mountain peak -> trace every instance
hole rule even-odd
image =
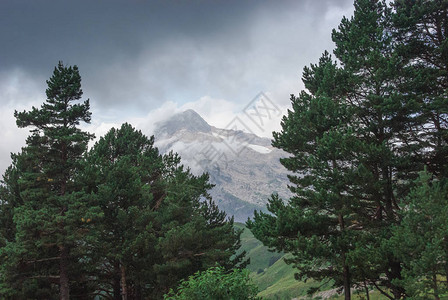
[[[211,126],[195,111],[191,109],[176,114],[167,120],[160,122],[156,123],[156,135],[159,136],[166,134],[168,135],[172,135],[178,131],[185,130],[191,132],[202,132],[206,133],[211,132]]]
[[[179,115],[184,117],[188,119],[199,119],[206,123],[206,122],[197,112],[192,109],[188,109],[184,111],[175,115],[175,116]]]

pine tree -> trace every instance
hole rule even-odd
[[[351,166],[352,152],[357,142],[353,137],[349,123],[352,114],[343,103],[345,77],[329,54],[325,52],[317,65],[304,69],[303,80],[308,92],[302,91],[298,97],[291,96],[292,109],[282,120],[282,131],[274,134],[273,145],[293,155],[288,158],[281,159],[281,163],[295,175],[288,176],[292,184],[290,188],[295,195],[285,204],[275,194],[269,201],[268,210],[273,214],[256,213],[253,221],[248,221],[248,226],[257,238],[261,239],[264,243],[280,251],[291,252],[294,258],[289,260],[299,270],[297,278],[303,280],[310,278],[321,280],[327,278],[335,278],[335,285],[344,287],[345,299],[350,299],[350,289],[353,284],[351,272],[346,256],[350,249],[356,233],[352,229],[357,206],[356,199],[345,193],[353,177],[353,171]]]
[[[428,171],[441,178],[446,178],[448,174],[447,164],[448,160],[448,96],[447,92],[448,88],[448,1],[444,0],[430,1],[422,0],[414,1],[396,0],[393,4],[396,12],[393,19],[396,30],[397,47],[400,55],[405,58],[407,63],[403,73],[405,78],[399,87],[408,104],[413,110],[411,117],[406,124],[408,128],[407,135],[401,138],[405,141],[406,151],[413,161],[420,163],[420,171],[426,165]]]
[[[47,81],[48,87],[46,91],[47,99],[40,109],[33,107],[31,111],[14,112],[19,128],[32,127],[31,134],[26,141],[26,145],[16,157],[15,164],[5,178],[12,181],[6,187],[16,202],[6,199],[10,205],[14,205],[13,218],[15,229],[15,237],[9,240],[2,250],[3,257],[10,265],[11,279],[15,281],[11,286],[18,285],[18,289],[27,289],[34,293],[46,288],[53,298],[52,284],[58,284],[60,299],[70,299],[70,275],[76,268],[77,258],[72,255],[72,251],[78,244],[83,232],[79,230],[79,221],[88,209],[88,199],[82,194],[74,179],[79,172],[80,161],[87,148],[87,143],[93,136],[79,129],[80,122],[90,122],[89,100],[75,104],[82,96],[81,79],[77,66],[67,67],[60,61],[51,78]]]
[[[152,280],[144,271],[145,267],[153,265],[156,254],[154,248],[156,241],[152,224],[156,212],[154,211],[155,199],[162,197],[163,185],[162,176],[164,164],[157,150],[153,145],[153,139],[149,139],[140,132],[135,130],[128,124],[123,124],[120,129],[112,129],[93,146],[86,159],[86,170],[83,175],[84,185],[87,193],[92,194],[96,205],[101,209],[102,218],[95,223],[96,238],[90,242],[92,246],[91,259],[96,266],[92,274],[97,278],[99,283],[97,287],[110,292],[115,299],[129,299],[134,289],[136,293],[141,293],[142,286]],[[93,221],[85,218],[86,223]]]
[[[400,224],[394,227],[392,241],[395,254],[403,260],[404,272],[399,284],[406,288],[407,295],[412,299],[427,299],[430,294],[437,300],[448,291],[448,282],[444,279],[448,278],[448,186],[443,182],[431,178],[430,174],[426,171],[421,173],[416,185],[402,205],[403,209],[400,213],[402,220]]]
[[[128,124],[124,124],[118,129],[112,129],[96,143],[87,156],[84,175],[86,193],[94,196],[95,204],[102,210],[102,218],[95,224],[96,238],[91,243],[93,249],[90,260],[95,262],[96,267],[97,289],[105,291],[115,299],[141,299],[148,297],[159,298],[180,280],[199,270],[204,270],[217,262],[229,268],[233,267],[241,261],[241,256],[232,257],[239,246],[239,233],[233,229],[233,221],[225,219],[225,214],[219,211],[209,197],[207,191],[211,186],[206,175],[194,176],[180,165],[180,158],[174,154],[160,155],[154,144],[154,137],[148,138]]]
[[[349,19],[344,18],[332,35],[336,47],[334,52],[340,66],[338,70],[335,63],[304,70],[304,83],[309,93],[303,92],[297,97],[291,97],[293,108],[282,121],[282,132],[274,134],[273,145],[283,149],[292,156],[281,161],[286,168],[296,174],[290,178],[294,195],[287,204],[273,196],[268,207],[272,215],[256,214],[254,221],[247,224],[254,230],[254,234],[270,246],[292,252],[297,261],[296,266],[301,273],[316,278],[328,277],[344,279],[346,299],[350,297],[349,286],[355,283],[375,285],[386,297],[400,299],[405,291],[394,283],[401,278],[401,265],[388,241],[391,236],[391,228],[399,222],[399,193],[409,188],[410,176],[399,180],[398,174],[404,174],[411,169],[415,172],[419,167],[401,154],[397,143],[407,130],[402,121],[412,113],[397,88],[404,77],[400,72],[407,61],[396,53],[391,9],[384,1],[358,0],[355,4],[354,16]],[[314,273],[310,270],[308,266],[315,266]],[[329,72],[331,64],[334,73]],[[393,294],[388,294],[386,288]]]
[[[393,22],[396,29],[397,51],[405,60],[406,64],[403,70],[403,79],[398,87],[410,110],[409,118],[404,123],[406,127],[405,135],[400,136],[403,152],[419,168],[411,170],[415,175],[425,167],[425,171],[415,182],[417,183],[402,205],[401,216],[403,220],[395,229],[394,243],[395,251],[404,261],[404,278],[400,281],[412,298],[419,299],[419,294],[431,294],[437,299],[446,289],[446,284],[440,284],[438,274],[447,274],[446,259],[447,247],[446,243],[447,237],[443,230],[445,226],[446,187],[448,150],[447,146],[448,134],[448,1],[412,1],[396,0],[393,4],[395,11]]]
[[[399,150],[400,138],[407,130],[402,126],[403,120],[409,117],[410,112],[401,94],[396,90],[402,78],[401,73],[405,60],[396,53],[392,22],[392,9],[383,1],[361,0],[355,2],[354,16],[349,20],[344,18],[338,28],[332,34],[336,47],[334,51],[349,79],[348,93],[346,97],[347,103],[354,113],[354,132],[361,145],[356,152],[355,164],[359,170],[358,176],[353,183],[353,188],[346,191],[358,199],[362,199],[366,209],[362,219],[358,220],[363,229],[361,237],[357,241],[354,251],[350,255],[350,259],[357,268],[363,272],[369,282],[374,285],[386,296],[398,299],[403,296],[405,290],[394,284],[395,279],[401,279],[401,263],[394,255],[388,243],[391,227],[399,221],[398,213],[401,191],[406,189],[410,182],[406,178],[399,180],[398,175],[418,168]],[[380,285],[390,289],[393,295],[387,295]]]

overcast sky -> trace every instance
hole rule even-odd
[[[33,106],[40,106],[45,100],[46,80],[51,76],[54,66],[61,60],[68,65],[79,65],[85,99],[91,98],[92,124],[84,128],[101,136],[112,126],[128,122],[150,134],[155,122],[188,108],[193,108],[213,126],[225,127],[260,92],[264,92],[275,105],[285,111],[289,106],[289,95],[298,93],[303,87],[300,79],[303,66],[316,62],[324,50],[332,51],[331,30],[337,26],[343,16],[350,16],[353,11],[353,0],[238,1],[220,0],[175,1],[123,0],[0,0],[0,169],[1,175],[10,163],[10,152],[18,152],[28,134],[28,129],[17,129],[13,115],[14,110],[28,110]],[[279,127],[280,115],[258,128],[250,128],[258,134],[268,136]]]

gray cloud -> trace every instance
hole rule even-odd
[[[0,4],[1,72],[14,68],[20,68],[38,77],[47,77],[58,60],[79,66],[82,74],[86,95],[96,100],[99,107],[122,109],[124,104],[136,110],[155,108],[168,99],[188,101],[213,92],[220,97],[235,98],[246,86],[266,90],[275,72],[281,74],[287,64],[297,75],[300,71],[297,59],[310,56],[310,52],[318,55],[325,49],[318,49],[323,42],[315,39],[317,31],[322,27],[327,27],[324,17],[328,10],[351,7],[351,0],[325,1],[145,1],[90,0],[74,1],[46,0],[36,1],[20,0],[6,0]],[[330,33],[328,29],[325,42],[329,41]]]
[[[290,93],[297,93],[300,89],[301,70],[304,66],[316,61],[324,50],[332,50],[331,29],[337,26],[342,16],[352,14],[352,0],[312,0],[258,1],[216,0],[212,1],[112,0],[1,0],[0,5],[0,76],[0,104],[5,112],[35,104],[36,100],[44,98],[45,83],[59,59],[70,65],[78,65],[82,76],[84,95],[91,99],[93,118],[114,122],[129,117],[143,117],[167,101],[172,101],[181,106],[187,102],[195,101],[205,96],[234,102],[242,107],[260,91],[269,92],[273,100],[282,105],[288,105]],[[2,126],[15,128],[14,119],[3,120]],[[1,145],[0,153],[3,159],[8,150]],[[5,92],[4,86],[13,87],[19,91]],[[0,160],[0,171],[5,168]]]

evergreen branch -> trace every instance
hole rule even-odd
[[[34,279],[43,279],[41,278],[48,279],[58,279],[61,277],[58,275],[37,275],[33,276],[27,278]]]
[[[60,258],[60,256],[56,257],[54,257],[41,259],[35,260],[26,261],[26,262],[24,263],[29,264],[35,263],[48,261],[59,260]]]
[[[392,300],[394,300],[394,297],[393,297],[380,288],[375,281],[372,281],[372,283],[377,289],[380,293],[384,295],[388,298]]]

